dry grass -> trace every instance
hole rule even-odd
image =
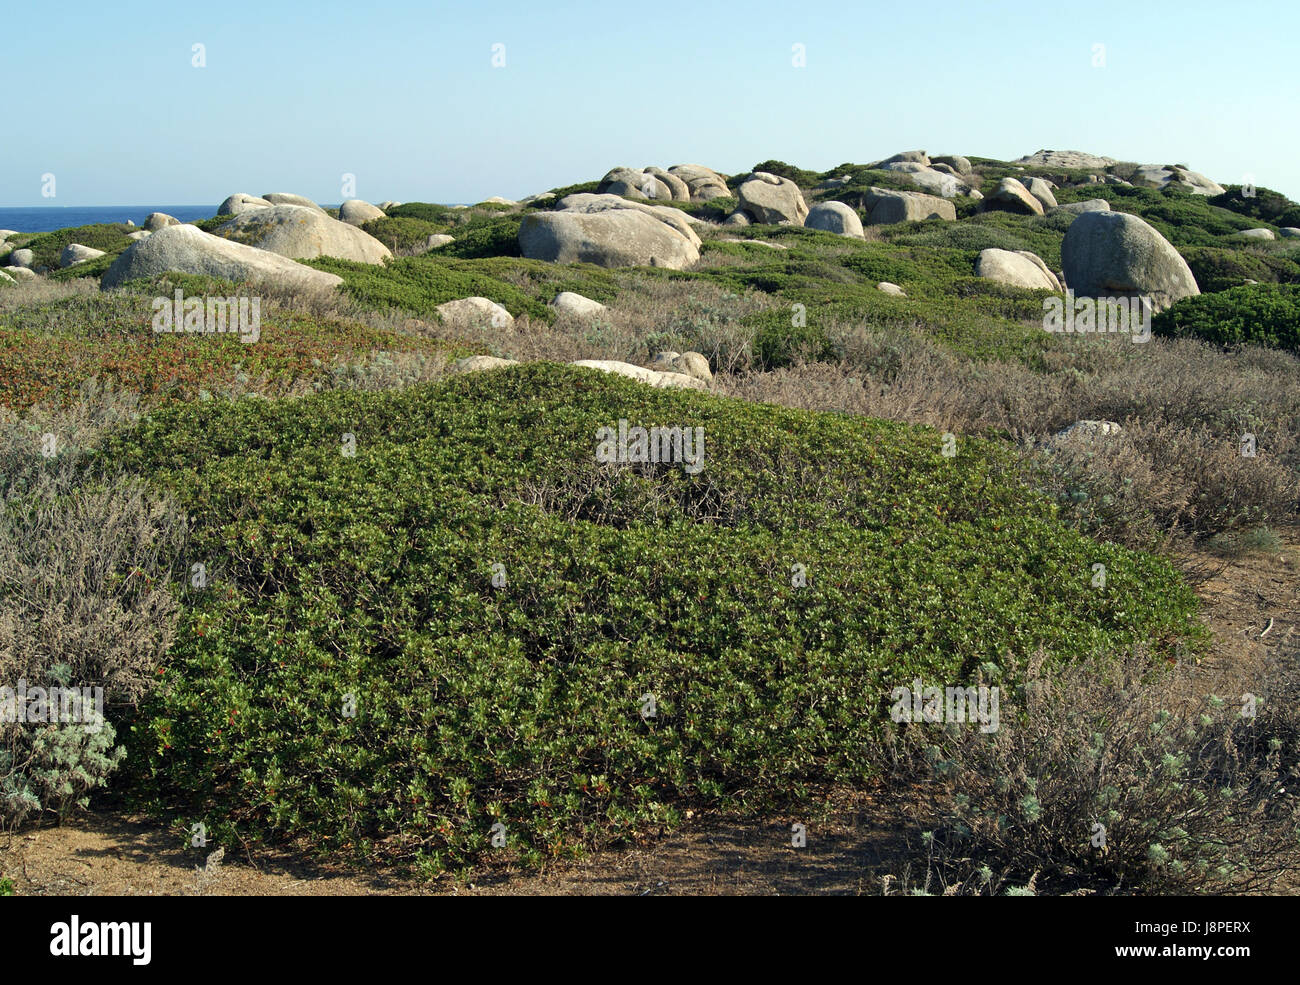
[[[1115,659],[1097,657],[1048,674],[1036,665],[1027,669],[1025,686],[1004,697],[1001,728],[989,736],[963,726],[922,726],[895,740],[894,752],[945,793],[934,802],[919,804],[916,821],[921,836],[910,887],[930,894],[974,895],[1125,892],[1224,895],[1273,891],[1300,863],[1300,798],[1293,792],[1300,779],[1300,718],[1296,683],[1288,668],[1226,670],[1219,675],[1217,696],[1195,674],[1152,669],[1148,654],[1136,652]]]
[[[17,689],[20,680],[33,687],[103,688],[104,703],[129,708],[152,686],[171,641],[179,604],[168,583],[182,553],[187,518],[169,499],[147,490],[139,480],[100,475],[83,451],[103,430],[133,417],[134,403],[97,392],[64,415],[42,409],[22,421],[8,411],[0,412],[0,684]],[[114,734],[106,723],[101,734],[86,733],[79,724],[30,724],[0,723],[0,824],[15,824],[31,813],[49,810],[63,816],[82,795],[104,782],[124,753],[112,748]],[[46,432],[56,438],[55,455],[44,455]]]
[[[1294,515],[1300,493],[1300,360],[1291,354],[1252,348],[1228,353],[1194,341],[1154,339],[1142,345],[1097,338],[1061,341],[1046,354],[1044,371],[1009,362],[976,363],[964,359],[920,334],[904,330],[882,331],[860,328],[840,330],[841,362],[807,364],[768,373],[722,374],[718,390],[734,397],[813,410],[831,410],[927,425],[956,434],[993,434],[1011,440],[1036,467],[1049,466],[1040,477],[1081,524],[1106,538],[1137,544],[1182,532],[1207,534],[1244,525],[1282,521]],[[1060,429],[1079,419],[1113,420],[1125,425],[1122,435],[1084,444],[1048,444]],[[1255,435],[1256,455],[1243,458],[1240,441],[1246,432]]]
[[[98,282],[92,278],[78,278],[62,281],[53,281],[43,277],[32,279],[23,279],[0,290],[0,315],[18,308],[63,300],[70,297],[98,293]]]

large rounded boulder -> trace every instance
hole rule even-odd
[[[957,174],[965,176],[971,174],[973,169],[969,159],[961,155],[940,155],[930,159],[932,166],[941,165],[946,165],[952,168]]]
[[[633,210],[646,213],[671,226],[687,239],[698,249],[702,243],[692,226],[693,222],[708,225],[675,207],[654,205],[648,202],[632,201],[610,194],[574,193],[559,200],[555,207],[557,211],[597,213],[613,210]]]
[[[995,248],[981,250],[976,263],[975,272],[978,277],[1021,288],[1060,291],[1061,286],[1056,276],[1038,256],[1028,251],[1011,251]]]
[[[323,256],[379,265],[391,255],[391,251],[379,241],[360,229],[332,218],[320,211],[293,205],[279,205],[245,212],[217,228],[217,236],[272,252],[291,259],[308,259]]]
[[[227,215],[236,216],[255,209],[271,207],[272,203],[263,198],[253,196],[243,193],[235,193],[225,199],[218,207],[216,215],[220,216]]]
[[[864,234],[861,221],[856,211],[844,203],[836,201],[829,201],[816,204],[810,210],[804,223],[805,227],[832,232],[844,236],[862,238]]]
[[[1058,203],[1055,198],[1053,190],[1055,186],[1047,180],[1037,177],[1029,177],[1020,182],[1032,196],[1038,200],[1044,210],[1056,207]]]
[[[143,231],[152,232],[168,226],[179,224],[179,220],[168,214],[160,212],[152,212],[146,218],[143,227]]]
[[[306,197],[290,193],[267,193],[262,198],[272,205],[292,205],[310,209],[324,213],[323,209],[314,201]]]
[[[240,244],[205,232],[192,225],[182,224],[160,229],[129,247],[114,261],[101,280],[101,288],[108,289],[135,278],[150,277],[169,272],[202,275],[238,282],[266,283],[298,290],[328,290],[342,283],[342,279],[336,275],[310,268],[275,253]]]
[[[520,226],[518,239],[523,257],[561,263],[586,262],[605,267],[656,266],[678,269],[689,267],[699,260],[698,238],[687,228],[690,238],[677,226],[648,211],[632,208],[612,208],[592,212],[574,211],[535,212],[525,216]]]
[[[727,197],[733,195],[722,175],[704,166],[695,164],[683,164],[670,167],[667,171],[685,183],[689,191],[691,201],[698,202],[706,201],[719,197]]]
[[[1008,177],[1001,180],[997,189],[982,202],[981,208],[986,211],[997,210],[1032,215],[1044,215],[1043,203],[1031,193],[1026,186],[1016,179]]]
[[[660,168],[651,166],[644,169],[644,173],[653,176],[669,188],[673,201],[691,202],[691,193],[689,187],[683,179]]]
[[[763,172],[753,172],[739,185],[737,192],[740,208],[756,223],[769,224],[802,225],[809,212],[807,205],[798,186],[790,179]]]
[[[673,196],[670,186],[658,177],[646,171],[624,167],[618,167],[607,173],[597,187],[597,194],[608,194],[640,199],[651,199],[663,201],[671,200]]]
[[[1209,197],[1221,195],[1227,190],[1204,175],[1179,166],[1143,165],[1137,169],[1132,178],[1132,183],[1140,187],[1162,189],[1172,186],[1197,194]]]
[[[100,250],[73,243],[65,247],[61,254],[59,263],[62,268],[70,267],[105,255],[105,251]]]
[[[921,221],[934,218],[950,221],[956,221],[956,212],[954,204],[945,198],[918,193],[871,187],[862,197],[862,203],[869,225],[890,224],[909,221]]]
[[[1104,199],[1097,198],[1059,205],[1051,211],[1055,213],[1069,213],[1080,214],[1086,212],[1111,211],[1110,203]]]
[[[384,211],[374,205],[358,199],[351,199],[342,203],[339,210],[339,219],[347,224],[359,227],[367,222],[385,217]]]
[[[1066,284],[1076,295],[1092,297],[1150,297],[1154,310],[1161,310],[1179,299],[1201,293],[1188,265],[1172,245],[1155,229],[1138,216],[1110,211],[1084,212],[1070,224],[1062,244],[1062,255]]]

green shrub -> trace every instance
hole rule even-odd
[[[234,216],[226,215],[221,215],[206,219],[197,221],[192,224],[204,232],[215,233],[216,229],[235,218]]]
[[[387,212],[388,218],[406,218],[417,219],[427,222],[444,225],[451,221],[449,217],[460,211],[441,204],[412,202],[390,208]]]
[[[783,309],[772,312],[765,312],[748,319],[755,329],[753,346],[760,369],[769,370],[784,367],[800,362],[816,362],[835,358],[836,353],[825,328],[816,324],[794,325],[792,313]]]
[[[1300,285],[1257,284],[1237,287],[1215,293],[1184,298],[1153,318],[1152,329],[1154,333],[1167,336],[1199,338],[1220,345],[1250,343],[1300,352]]]
[[[431,235],[445,232],[447,227],[443,224],[413,217],[398,217],[389,216],[371,220],[363,224],[361,229],[377,239],[391,250],[396,251],[423,245]]]
[[[728,216],[737,210],[739,205],[738,199],[731,196],[721,196],[702,202],[675,202],[661,204],[670,204],[689,214],[704,220],[720,223]]]
[[[177,288],[190,297],[211,293],[226,297],[247,293],[247,288],[205,277],[170,274],[131,282],[121,291],[81,294],[51,302],[21,306],[0,313],[0,405],[22,410],[38,403],[67,404],[78,400],[82,385],[93,378],[139,395],[146,404],[254,391],[270,396],[336,385],[339,371],[372,363],[379,352],[434,356],[459,354],[465,347],[434,339],[378,329],[336,317],[323,317],[262,305],[260,340],[255,344],[243,344],[236,334],[159,333],[152,331],[153,297],[170,297]]]
[[[1240,250],[1212,247],[1184,247],[1181,251],[1191,270],[1201,291],[1205,293],[1212,293],[1240,286],[1248,279],[1264,282],[1277,281],[1277,276],[1261,256]]]
[[[1242,185],[1228,185],[1224,194],[1210,198],[1210,204],[1279,227],[1300,227],[1300,205],[1280,193],[1261,187],[1255,188],[1253,197],[1244,195]]]
[[[483,858],[492,824],[503,823],[507,846],[495,856],[535,863],[573,848],[660,830],[690,805],[738,809],[805,796],[813,787],[870,776],[867,740],[878,731],[889,688],[917,675],[960,681],[982,664],[1044,649],[1056,663],[1099,648],[1149,639],[1172,642],[1193,631],[1194,596],[1165,561],[1080,537],[1057,523],[1051,504],[1015,483],[1010,455],[978,440],[962,440],[956,458],[943,458],[939,434],[892,423],[753,405],[692,391],[660,391],[602,373],[537,363],[392,393],[189,406],[160,412],[105,448],[115,462],[153,476],[194,514],[193,552],[229,575],[189,601],[165,685],[131,733],[133,768],[154,806],[172,808],[222,837],[302,836],[324,851],[419,863],[431,871]],[[594,433],[619,421],[705,428],[705,469],[696,475],[671,466],[596,466]],[[1107,564],[1109,589],[1089,589],[1093,563]],[[340,453],[345,433],[356,436],[356,457]],[[807,564],[807,586],[792,578],[793,564]],[[658,712],[641,715],[651,694]]]
[[[805,170],[781,161],[768,159],[753,166],[750,172],[764,172],[789,179],[794,182],[802,188],[810,188],[818,184],[823,179],[819,173]],[[733,181],[746,176],[742,174],[734,177]]]
[[[397,307],[427,317],[434,317],[436,307],[444,302],[480,295],[506,307],[516,317],[522,313],[550,322],[555,314],[547,305],[559,291],[570,290],[601,301],[612,300],[616,291],[614,273],[590,264],[559,265],[533,260],[498,257],[463,259],[448,255],[453,243],[427,255],[389,260],[384,266],[321,257],[307,263],[345,278],[344,290],[361,303],[378,308]]]
[[[529,204],[527,208],[535,210],[541,210],[552,209],[559,200],[571,194],[586,193],[595,193],[600,185],[600,181],[589,181],[575,184],[552,190],[542,197]]]
[[[109,253],[102,256],[81,262],[65,269],[52,270],[47,276],[51,281],[63,281],[87,277],[100,279],[119,255],[115,253]]]
[[[518,237],[521,218],[517,213],[499,216],[476,216],[449,228],[449,233],[455,237],[455,241],[438,249],[440,255],[465,259],[492,257],[519,257],[521,253]]]
[[[111,723],[104,721],[96,731],[88,731],[80,724],[25,726],[18,729],[10,742],[0,741],[0,819],[7,825],[18,825],[31,816],[47,812],[65,820],[76,807],[87,808],[92,790],[108,785],[108,778],[126,756],[125,747],[115,745],[117,733]]]
[[[1154,227],[1178,249],[1188,246],[1221,246],[1223,239],[1246,229],[1259,227],[1260,223],[1223,208],[1211,204],[1207,197],[1172,187],[1161,190],[1114,185],[1098,186],[1096,195],[1107,199],[1114,210],[1138,215]]]
[[[53,270],[58,270],[60,256],[67,246],[75,243],[111,254],[119,253],[134,244],[127,234],[138,230],[125,224],[111,223],[66,228],[38,235],[26,243],[25,247],[32,250],[34,254],[33,267],[45,266]],[[77,266],[75,275],[82,275],[83,268],[90,269],[90,263]]]
[[[746,236],[780,243],[785,249],[706,240],[705,255],[716,252],[744,258],[745,262],[707,267],[684,273],[666,272],[664,276],[708,279],[738,294],[752,289],[776,295],[789,329],[793,304],[803,304],[812,334],[806,333],[784,345],[778,337],[783,328],[780,318],[756,321],[766,326],[765,348],[781,364],[796,350],[832,355],[818,343],[834,324],[891,327],[906,325],[922,327],[950,346],[977,360],[1000,358],[1035,363],[1050,340],[1041,329],[1042,302],[1028,293],[973,280],[972,274],[977,254],[973,251],[909,245],[901,249],[889,242],[856,242],[824,232],[798,227],[756,227],[746,228]],[[952,224],[933,219],[925,223],[911,223],[899,233],[934,231],[942,237]],[[900,284],[909,298],[896,299],[875,289],[880,280]]]

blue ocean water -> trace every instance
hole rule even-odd
[[[43,232],[92,224],[133,221],[136,226],[142,226],[145,219],[151,212],[164,212],[184,223],[210,218],[216,215],[217,204],[201,205],[174,205],[6,208],[0,208],[0,229],[8,229],[20,232]]]
[[[210,218],[216,214],[216,204],[199,206],[189,205],[61,207],[0,208],[0,229],[10,229],[19,232],[43,232],[98,223],[126,222],[130,220],[140,227],[151,212],[164,212],[184,223]]]

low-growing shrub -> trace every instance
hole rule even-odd
[[[126,284],[122,291],[74,293],[47,302],[0,309],[0,406],[22,409],[41,403],[72,403],[85,383],[93,379],[139,395],[147,404],[254,392],[273,396],[327,387],[336,379],[335,369],[366,364],[377,353],[468,354],[463,346],[369,326],[335,316],[318,316],[268,302],[260,306],[260,340],[245,345],[236,334],[160,333],[153,330],[153,297],[171,298],[179,288],[186,297],[261,294],[261,290],[207,278],[173,274]]]
[[[1092,649],[1154,639],[1166,646],[1195,635],[1193,595],[1164,560],[1087,540],[1061,526],[1050,503],[1019,485],[1008,453],[974,439],[944,458],[940,434],[878,421],[786,411],[692,392],[656,390],[596,371],[532,364],[394,392],[167,408],[105,449],[129,470],[151,475],[194,515],[193,552],[227,573],[187,608],[164,687],[131,731],[132,767],[151,803],[203,823],[219,837],[304,836],[323,851],[416,862],[432,870],[486,859],[495,823],[507,845],[492,856],[535,862],[576,848],[655,832],[695,804],[731,809],[804,796],[817,786],[870,776],[867,740],[881,725],[869,698],[900,678],[967,679],[981,663],[1044,649],[1060,662]],[[704,428],[704,469],[595,463],[596,430],[619,421]],[[1110,589],[1089,589],[1093,563],[1108,565]],[[354,458],[339,442],[354,436]]]
[[[1238,694],[1198,696],[1186,693],[1185,677],[1154,670],[1145,655],[1131,655],[1118,661],[1093,658],[1052,673],[1032,662],[1021,683],[1003,693],[1000,728],[990,735],[963,725],[909,725],[929,767],[922,772],[945,791],[934,811],[919,818],[932,887],[947,894],[997,894],[1001,888],[1032,883],[1038,893],[1232,894],[1266,892],[1300,863],[1300,800],[1293,792],[1300,779],[1300,727],[1294,681],[1279,680],[1257,703]]]
[[[1184,247],[1181,251],[1196,280],[1198,286],[1203,293],[1219,292],[1243,285],[1248,279],[1263,283],[1278,282],[1300,282],[1300,265],[1283,257],[1273,257],[1236,249],[1209,247]]]
[[[1300,352],[1300,285],[1255,284],[1184,298],[1153,318],[1152,329],[1154,333],[1168,336],[1197,338],[1220,345],[1250,343]]]
[[[822,179],[821,174],[799,168],[782,161],[769,159],[754,165],[750,172],[764,172],[789,179],[802,188],[810,188],[818,184]],[[745,174],[735,176],[734,181],[744,178]]]
[[[1153,539],[1183,532],[1203,537],[1263,523],[1284,521],[1293,515],[1300,500],[1300,475],[1285,462],[1296,453],[1294,435],[1270,435],[1270,440],[1283,443],[1282,449],[1266,447],[1251,457],[1242,456],[1240,435],[1202,428],[1192,429],[1130,421],[1122,434],[1098,440],[1080,432],[1041,447],[1032,461],[1044,470],[1043,488],[1057,499],[1064,517],[1090,533],[1126,544],[1152,546]]]
[[[431,235],[445,232],[446,228],[444,224],[407,216],[389,216],[371,220],[363,224],[361,229],[377,239],[395,253],[423,246]]]
[[[100,477],[88,450],[75,441],[95,442],[83,419],[22,419],[0,411],[0,685],[18,692],[23,681],[27,688],[101,688],[106,709],[94,709],[78,700],[60,712],[83,713],[82,720],[41,720],[39,707],[36,721],[0,722],[0,823],[11,826],[45,811],[64,818],[75,805],[84,806],[89,792],[104,785],[125,754],[115,728],[156,681],[176,622],[177,605],[169,584],[184,542],[185,518],[164,495],[146,491],[137,479]],[[99,729],[92,728],[94,713],[107,710]]]
[[[54,270],[58,269],[61,254],[67,246],[75,243],[112,254],[120,253],[134,243],[127,234],[138,230],[125,224],[109,223],[65,228],[38,235],[24,245],[35,254],[32,267],[44,266]],[[93,269],[88,263],[76,266],[77,275],[89,274]]]
[[[1211,205],[1227,209],[1242,215],[1281,227],[1300,227],[1300,205],[1280,193],[1264,187],[1253,188],[1251,196],[1244,194],[1243,185],[1227,185],[1224,194],[1209,199]]]

